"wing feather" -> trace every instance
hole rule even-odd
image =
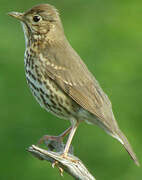
[[[95,78],[89,71],[86,66],[78,55],[71,47],[72,46],[66,46],[64,49],[59,47],[48,49],[47,53],[46,54],[43,50],[42,58],[44,62],[45,71],[43,72],[47,75],[52,79],[56,80],[55,81],[62,90],[66,93],[78,104],[82,107],[96,116],[101,119],[105,119],[106,114],[103,112],[106,105],[111,107],[111,103],[106,95],[102,90]]]

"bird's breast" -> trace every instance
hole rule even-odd
[[[25,69],[26,79],[29,86],[33,95],[41,106],[47,110],[55,114],[60,117],[65,118],[65,119],[70,117],[68,116],[73,116],[73,115],[77,109],[76,109],[74,101],[66,95],[54,81],[48,77],[44,75],[43,71],[42,67],[43,69],[42,61],[37,58],[40,58],[36,56],[33,51],[34,50],[30,51],[29,50],[28,48],[25,52],[24,63],[25,65]]]

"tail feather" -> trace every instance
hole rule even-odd
[[[116,133],[118,134],[112,137],[116,138],[121,144],[122,144],[128,153],[131,157],[133,161],[134,161],[137,166],[139,166],[139,162],[132,148],[125,135],[120,131]]]

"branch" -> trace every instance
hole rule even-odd
[[[38,147],[34,145],[28,148],[28,152],[32,153],[32,155],[41,160],[45,160],[50,162],[51,163],[53,168],[56,166],[59,170],[62,177],[63,175],[63,171],[67,172],[69,174],[73,177],[78,180],[95,180],[95,179],[89,172],[85,166],[81,161],[81,160],[76,157],[72,154],[71,154],[73,150],[71,148],[69,153],[67,158],[66,158],[62,156],[61,157],[62,151],[59,151],[63,148],[64,144],[62,143],[57,142],[53,141],[49,141],[45,143],[47,145],[49,150],[45,150]],[[51,149],[54,149],[58,152],[51,151]]]

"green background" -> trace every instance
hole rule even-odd
[[[7,0],[1,0],[0,17],[0,180],[23,180],[27,179],[34,180],[55,180],[66,179],[71,180],[72,178],[64,173],[64,178],[60,177],[57,169],[53,169],[50,164],[32,157],[25,149],[31,145],[35,144],[39,138],[45,134],[49,134],[58,135],[71,124],[67,121],[61,120],[51,115],[41,108],[32,96],[25,81],[23,57],[25,46],[24,37],[20,23],[5,14],[10,11],[24,11],[39,3],[49,3],[55,6],[59,10],[66,34],[71,44],[80,55],[112,101],[114,114],[122,130],[126,134],[134,149],[140,162],[142,161],[142,61],[142,0],[136,0],[69,0],[71,1],[63,0],[35,1],[23,0],[25,1],[15,0],[11,1]],[[92,174],[99,180],[142,180],[142,167],[137,168],[119,142],[109,136],[103,131],[97,127],[82,123],[79,127],[73,141],[75,153],[86,165]]]

